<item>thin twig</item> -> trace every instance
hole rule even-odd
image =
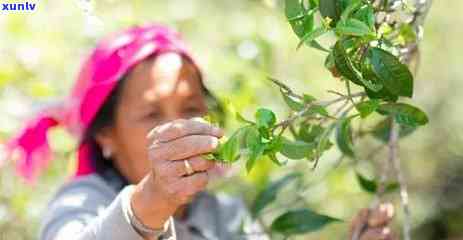
[[[393,167],[399,184],[400,192],[401,203],[403,210],[404,214],[403,227],[403,232],[404,240],[411,240],[411,221],[410,223],[411,216],[410,212],[409,205],[408,193],[405,179],[403,175],[401,166],[400,165],[400,160],[398,154],[398,143],[400,128],[395,119],[392,119],[391,124],[391,129],[389,141],[389,160]]]
[[[318,105],[325,106],[329,106],[335,103],[337,103],[350,98],[354,98],[361,97],[367,95],[363,92],[358,92],[360,93],[356,93],[349,95],[351,96],[343,96],[333,100],[327,101],[321,101],[316,104]]]
[[[303,100],[303,97],[297,94],[288,86],[282,82],[274,78],[268,77],[269,80],[273,82],[273,83],[279,87],[280,87],[280,91],[284,91],[284,93],[290,96],[294,97],[298,99]]]

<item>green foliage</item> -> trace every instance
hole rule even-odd
[[[282,234],[287,235],[302,234],[317,231],[319,230],[328,224],[336,222],[340,222],[340,220],[335,218],[330,217],[325,215],[319,214],[309,209],[305,208],[303,209],[291,210],[281,215],[274,220],[271,226],[271,230]]]
[[[427,124],[428,122],[428,118],[424,112],[418,108],[404,103],[387,103],[382,105],[376,110],[380,113],[384,115],[389,115],[394,117],[399,124],[406,125],[411,127],[415,127]]]
[[[274,125],[276,121],[276,117],[274,113],[271,110],[267,109],[261,108],[257,110],[255,115],[257,127],[260,129],[268,129],[274,126]]]
[[[378,188],[378,185],[376,181],[368,179],[359,173],[357,173],[356,176],[359,184],[363,190],[369,193],[376,193]]]
[[[258,194],[253,203],[251,210],[252,215],[255,217],[268,205],[275,201],[277,197],[277,194],[287,185],[294,181],[299,180],[302,175],[298,173],[291,173],[279,179],[274,182],[270,183],[265,189],[258,193]]]
[[[359,113],[361,117],[361,118],[365,118],[369,116],[370,114],[374,112],[378,109],[380,105],[380,101],[376,99],[371,99],[373,100],[369,100],[362,102],[361,102],[355,105],[355,107]]]
[[[386,118],[377,124],[374,128],[372,132],[372,135],[376,138],[384,142],[388,142],[390,135],[392,119],[390,118]],[[400,126],[399,137],[405,137],[409,135],[414,132],[417,128],[412,126],[401,124],[403,125],[398,125]]]
[[[348,158],[348,165],[362,159],[362,153],[358,141],[365,136],[373,136],[383,144],[389,140],[392,119],[400,124],[400,137],[407,136],[429,121],[426,115],[416,107],[401,103],[403,97],[411,97],[413,93],[413,76],[398,53],[401,46],[415,44],[417,37],[413,27],[408,23],[394,24],[374,22],[377,11],[394,11],[383,6],[373,6],[369,0],[284,0],[284,14],[276,14],[270,10],[263,13],[262,3],[274,1],[235,1],[231,4],[224,1],[188,1],[188,7],[182,8],[183,1],[150,2],[150,8],[144,1],[124,2],[110,5],[104,1],[98,3],[99,17],[106,18],[104,31],[108,32],[133,24],[140,24],[152,18],[154,10],[156,18],[178,29],[200,53],[204,51],[212,79],[224,80],[204,82],[221,97],[226,96],[234,100],[224,101],[228,116],[235,118],[240,126],[229,125],[237,129],[222,141],[216,152],[206,157],[229,164],[243,162],[250,176],[261,173],[266,182],[273,163],[278,166],[286,166],[292,173],[306,164],[314,169],[328,150],[335,149]],[[69,16],[53,33],[33,31],[37,24],[44,25],[51,20],[40,12],[31,16],[10,16],[0,23],[5,29],[4,48],[5,62],[0,67],[0,87],[12,84],[34,100],[44,98],[66,89],[75,78],[74,74],[80,61],[79,57],[70,57],[63,61],[62,56],[80,56],[82,49],[88,49],[94,46],[94,39],[87,38],[80,27],[82,20],[74,3],[62,2]],[[323,82],[323,86],[337,84],[340,80],[347,87],[343,90],[337,90],[335,99],[318,99],[317,90],[311,85],[306,88],[313,92],[298,92],[277,80],[272,80],[282,95],[281,103],[286,105],[287,112],[260,108],[253,114],[243,116],[238,111],[249,110],[244,108],[265,103],[266,92],[260,96],[263,81],[270,72],[277,75],[287,72],[297,78],[305,75],[304,86],[314,83],[316,65],[308,63],[317,57],[307,56],[307,65],[299,66],[298,61],[307,52],[287,52],[287,44],[292,36],[281,36],[287,32],[276,29],[279,34],[262,34],[273,31],[266,26],[281,22],[285,17],[288,23],[287,27],[294,31],[297,49],[307,46],[321,51],[321,55],[326,56],[325,67],[337,79],[331,83]],[[303,201],[290,206],[290,211],[276,219],[270,230],[287,235],[306,233],[319,230],[322,226],[333,222],[330,217],[317,214],[301,205]],[[261,218],[283,189],[302,178],[297,174],[290,174],[270,184],[257,194],[252,210],[254,217]],[[376,193],[380,185],[378,181],[358,175],[359,184],[368,192]],[[36,209],[37,204],[25,205],[27,201],[36,203],[36,198],[26,201],[24,197],[18,197],[18,203],[13,204],[13,209]],[[258,53],[252,57],[242,57],[235,52],[243,45],[256,49]],[[214,9],[217,14],[208,15],[206,22],[201,20],[198,9]],[[68,162],[59,159],[59,170],[54,170],[53,176],[62,176]],[[236,19],[254,27],[240,28],[239,34],[230,24],[236,24]],[[297,191],[283,199],[300,198],[298,194],[305,191],[307,186],[297,186]],[[8,211],[4,221],[18,222],[18,218],[12,218]],[[28,47],[43,49],[37,56]],[[377,120],[376,124],[365,124],[364,129],[360,129],[361,123]],[[204,35],[210,37],[219,41],[204,41]],[[54,9],[53,5],[44,2],[43,7]],[[386,183],[386,188],[393,186],[397,187],[397,183]],[[121,14],[121,18],[113,19],[113,13]],[[209,121],[218,122],[217,117],[212,115]],[[304,169],[305,178],[313,172]],[[62,38],[57,38],[55,32],[63,33]],[[120,13],[120,8],[134,10]],[[224,28],[215,32],[218,23]],[[25,38],[36,39],[29,44]],[[283,59],[292,59],[287,63],[282,63]],[[5,175],[6,182],[13,178]],[[45,184],[45,192],[49,192],[49,187]],[[272,96],[271,102],[280,98]],[[40,64],[34,63],[34,59],[39,59]],[[378,113],[385,116],[378,120]],[[11,98],[10,94],[5,94],[4,98]],[[60,182],[53,178],[53,184]],[[233,9],[229,6],[240,6]],[[6,120],[2,122],[18,122]]]
[[[379,191],[379,186],[378,182],[373,179],[369,179],[359,173],[356,173],[357,180],[361,188],[366,192],[371,194],[375,194]],[[393,182],[385,184],[384,190],[383,188],[384,193],[390,193],[396,191],[399,187],[397,182]]]
[[[336,133],[336,141],[339,148],[343,154],[350,157],[354,157],[355,153],[354,153],[352,137],[351,121],[351,117],[347,118],[345,118],[340,121],[339,122]]]
[[[398,101],[403,97],[413,97],[413,75],[394,53],[399,49],[398,40],[399,36],[404,41],[410,41],[413,37],[409,30],[403,24],[397,29],[391,27],[388,33],[384,34],[384,29],[379,30],[375,21],[376,8],[369,1],[359,0],[331,0],[309,1],[308,6],[299,0],[285,0],[285,15],[292,29],[299,40],[298,49],[305,44],[327,54],[324,65],[334,77],[344,81],[346,88],[345,93],[333,92],[340,97],[330,101],[321,101],[307,93],[298,94],[280,80],[269,78],[278,88],[289,111],[288,117],[278,122],[276,115],[271,109],[260,108],[254,113],[255,121],[246,120],[240,114],[235,114],[240,122],[246,125],[238,130],[218,151],[224,162],[233,162],[242,157],[246,160],[246,168],[249,173],[262,156],[266,156],[279,166],[285,165],[278,158],[283,157],[287,160],[309,160],[315,169],[321,156],[332,147],[331,138],[333,131],[338,150],[346,157],[357,158],[355,143],[357,139],[367,135],[359,129],[355,129],[355,120],[366,121],[376,112],[387,117],[373,128],[369,133],[380,140],[387,142],[391,131],[392,119],[400,125],[400,136],[406,136],[429,121],[426,114],[418,108]],[[271,231],[285,235],[302,234],[318,230],[330,223],[338,221],[334,218],[319,214],[309,209],[304,208],[289,211],[277,217],[271,225]],[[297,177],[291,174],[269,185],[259,194],[253,204],[252,216],[257,217],[265,207],[275,200],[279,191]],[[369,193],[378,193],[380,184],[357,173],[357,180],[362,189]],[[329,33],[336,37],[333,46],[325,47],[319,43],[319,37]],[[381,192],[390,192],[397,188],[397,183],[386,183]],[[363,91],[353,94],[350,84],[360,87]],[[344,103],[333,112],[330,107],[339,103]],[[355,108],[358,113],[353,115],[349,113]],[[399,33],[394,35],[389,32]]]
[[[392,93],[398,96],[412,97],[413,93],[413,77],[407,66],[403,64],[399,61],[397,57],[386,51],[379,48],[375,47],[369,49],[369,53],[368,56],[371,60],[372,68],[374,72],[388,90]]]
[[[286,138],[282,137],[281,152],[281,154],[285,156],[290,159],[296,159],[294,160],[302,159],[308,157],[310,157],[313,152],[314,151],[316,146],[314,143],[310,143],[298,140],[293,141]]]

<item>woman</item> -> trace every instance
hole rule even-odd
[[[36,119],[30,122],[23,132],[9,143],[10,149],[23,149],[22,160],[18,162],[20,171],[27,179],[34,179],[49,157],[49,152],[46,135],[48,129],[58,125],[65,126],[80,139],[77,157],[78,161],[76,177],[63,186],[51,201],[42,224],[40,239],[45,240],[70,239],[153,239],[170,237],[180,239],[267,239],[260,227],[249,220],[243,201],[220,195],[212,195],[204,192],[211,172],[219,167],[214,162],[206,160],[200,156],[214,151],[223,133],[221,129],[195,119],[206,114],[209,106],[219,106],[203,84],[201,73],[176,32],[162,26],[148,25],[131,28],[101,41],[84,64],[71,95],[64,103],[46,110]],[[378,210],[378,215],[383,221],[373,227],[380,232],[374,236],[384,237],[384,227],[390,219],[390,212]],[[358,219],[355,226],[362,226],[368,233],[368,216]]]

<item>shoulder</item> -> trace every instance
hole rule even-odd
[[[60,226],[66,222],[72,223],[71,226],[82,224],[84,225],[90,221],[101,212],[113,201],[117,194],[101,177],[96,174],[89,175],[70,180],[68,183],[61,186],[49,202],[45,212],[44,217],[41,223],[41,232],[48,232],[53,228]]]
[[[57,192],[51,200],[49,204],[49,210],[53,210],[55,208],[78,207],[83,208],[87,208],[91,209],[96,205],[104,204],[108,204],[114,199],[117,194],[99,175],[95,174],[90,174],[92,175],[83,176],[72,180],[62,186]]]

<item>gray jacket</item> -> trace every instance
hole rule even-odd
[[[133,228],[127,217],[127,204],[123,204],[129,197],[129,188],[134,186],[122,186],[116,177],[109,181],[97,174],[93,174],[73,180],[62,187],[54,197],[49,204],[44,217],[40,233],[40,240],[144,240]],[[251,220],[244,204],[241,200],[223,195],[212,195],[204,192],[197,195],[190,206],[188,217],[184,220],[174,220],[175,224],[177,239],[183,240],[216,239],[224,240],[239,239],[269,239],[262,232],[260,226]]]

